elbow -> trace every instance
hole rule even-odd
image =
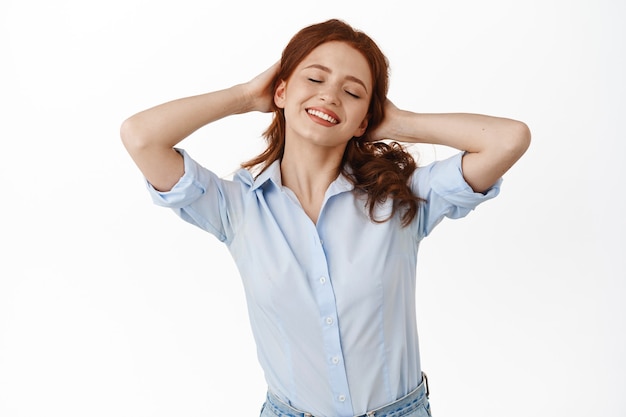
[[[120,137],[125,148],[131,155],[145,147],[146,143],[144,134],[142,134],[137,122],[134,117],[130,117],[123,122],[120,128]]]
[[[531,132],[529,128],[525,123],[518,121],[512,121],[512,125],[506,141],[504,141],[507,148],[507,152],[516,159],[518,159],[526,152],[530,145],[531,141]]]

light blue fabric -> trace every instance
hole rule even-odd
[[[276,162],[255,179],[245,170],[238,171],[232,180],[221,179],[192,160],[183,150],[178,150],[184,156],[185,174],[170,192],[158,192],[148,184],[154,203],[173,209],[185,220],[213,234],[227,245],[238,267],[245,289],[252,331],[256,341],[258,356],[270,391],[292,406],[319,416],[353,416],[392,402],[413,390],[421,380],[421,374],[415,308],[415,287],[418,244],[444,217],[457,218],[465,216],[480,203],[498,195],[501,180],[485,194],[473,192],[463,179],[461,168],[462,154],[419,168],[411,179],[412,189],[428,201],[420,207],[418,217],[407,227],[402,227],[399,215],[384,223],[371,222],[363,198],[355,196],[352,184],[341,175],[329,186],[316,224],[305,214],[293,192],[282,186],[279,161]],[[390,200],[378,208],[376,218],[386,218],[392,208]]]
[[[404,397],[392,403],[367,412],[356,417],[431,417],[430,404],[428,400],[428,390],[426,378],[416,389]],[[294,408],[285,403],[271,392],[268,392],[265,402],[261,410],[260,417],[332,417],[328,416],[314,415],[308,412]]]

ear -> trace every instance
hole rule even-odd
[[[274,93],[274,102],[278,108],[284,108],[285,97],[286,91],[286,82],[282,79],[280,83],[276,88],[276,89]]]
[[[357,137],[361,137],[365,132],[367,130],[369,119],[369,114],[365,116],[365,117],[355,132],[353,136]]]

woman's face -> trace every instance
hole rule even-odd
[[[302,60],[287,80],[280,83],[275,92],[274,99],[277,106],[284,109],[286,124],[286,141],[306,141],[318,146],[343,148],[352,137],[362,136],[367,127],[367,115],[372,93],[372,75],[365,57],[357,50],[345,43],[335,41],[321,44]]]

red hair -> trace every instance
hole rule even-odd
[[[384,106],[388,89],[389,77],[389,69],[388,60],[373,40],[366,34],[337,19],[332,19],[325,22],[308,26],[301,30],[292,38],[283,51],[279,70],[272,83],[272,92],[275,91],[280,82],[288,79],[299,64],[311,51],[322,44],[333,41],[343,42],[356,49],[366,58],[372,74],[373,89],[368,112],[368,127],[363,136],[351,138],[346,147],[342,161],[341,172],[354,183],[355,190],[366,194],[370,218],[376,222],[383,222],[392,217],[399,208],[403,208],[402,223],[406,226],[411,222],[417,213],[420,200],[411,190],[408,185],[408,179],[416,168],[416,164],[412,156],[397,142],[387,143],[369,141],[369,132],[378,126],[384,118]],[[283,157],[285,142],[285,121],[283,110],[274,105],[274,114],[272,122],[263,135],[269,145],[260,155],[242,164],[243,168],[251,168],[258,165],[264,170],[275,161]],[[393,211],[387,219],[376,219],[373,214],[378,203],[384,202],[388,198],[393,198]]]

